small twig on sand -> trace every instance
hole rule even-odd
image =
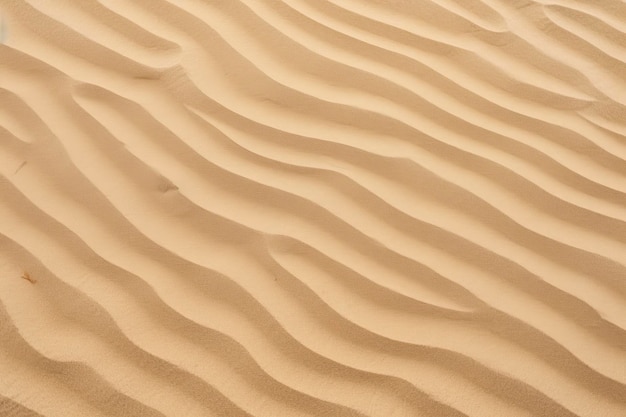
[[[16,174],[26,165],[27,161],[23,161],[19,167],[14,171],[14,175]]]
[[[33,284],[34,284],[38,281],[29,275],[31,274],[27,273],[29,272],[24,272],[21,277],[22,278],[28,281]]]

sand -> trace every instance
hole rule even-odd
[[[626,2],[611,0],[0,0],[0,417],[181,416],[567,416],[626,417]]]

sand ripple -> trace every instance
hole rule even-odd
[[[626,8],[620,0],[418,0],[133,0],[0,0],[0,416],[626,416]]]

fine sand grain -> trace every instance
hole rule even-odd
[[[0,417],[401,416],[547,416],[626,417],[626,2],[613,0],[0,0]]]

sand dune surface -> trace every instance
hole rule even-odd
[[[0,417],[169,416],[565,416],[626,417],[626,2],[617,0],[0,0]]]

